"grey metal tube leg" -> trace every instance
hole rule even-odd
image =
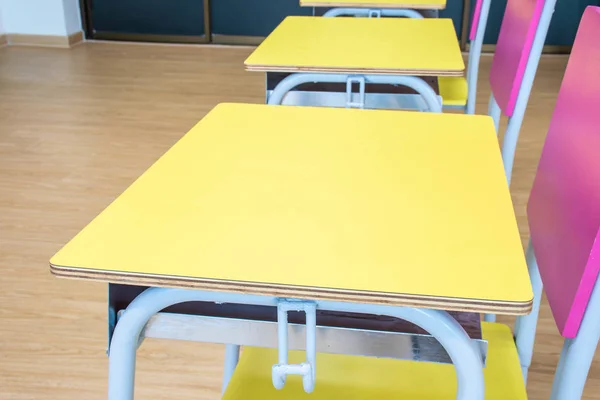
[[[494,314],[485,314],[484,316],[484,320],[485,322],[489,322],[491,323],[496,322],[496,315]]]
[[[226,344],[225,352],[224,369],[223,379],[222,386],[222,393],[224,394],[231,378],[233,374],[238,363],[239,359],[240,345]]]
[[[134,396],[134,388],[136,361],[136,354],[140,333],[143,325],[136,324],[134,319],[130,319],[122,318],[117,325],[114,332],[109,354],[109,377],[108,400],[132,400]]]
[[[152,316],[168,306],[189,301],[209,301],[219,303],[232,303],[276,306],[280,299],[268,296],[247,295],[231,293],[162,288],[149,288],[139,295],[130,304],[117,323],[112,339],[109,357],[109,400],[132,400],[134,392],[136,350],[141,331]],[[326,301],[318,301],[318,307],[334,311],[338,311],[386,315],[404,319],[426,330],[441,343],[448,353],[456,369],[458,385],[457,400],[484,400],[483,364],[478,349],[455,319],[446,312],[431,310]]]
[[[499,132],[499,127],[501,115],[501,110],[493,94],[493,92],[490,97],[488,109],[488,115],[492,117],[496,131],[497,135]]]
[[[470,45],[467,73],[468,92],[466,108],[466,114],[475,114],[476,99],[479,68],[483,42],[488,19],[491,0],[484,0],[482,6],[481,13],[477,29],[477,33]]]
[[[543,286],[532,244],[530,239],[526,254],[528,268],[534,296],[532,310],[530,314],[518,318],[515,328],[515,337],[523,376],[526,383],[528,372],[532,358],[539,312],[541,301]]]
[[[504,165],[505,173],[509,186],[510,186],[517,144],[523,120],[523,115],[513,115],[513,117],[509,118],[508,125],[504,135],[502,146],[502,157]]]
[[[590,368],[600,336],[600,318],[597,317],[600,313],[600,286],[597,280],[578,333],[574,339],[566,339],[554,380],[551,400],[575,400],[581,398]]]
[[[556,0],[546,0],[542,12],[525,71],[521,84],[521,87],[515,105],[513,113],[509,121],[504,137],[502,148],[502,153],[507,180],[510,185],[515,153],[521,127],[536,74],[545,41],[555,8]]]

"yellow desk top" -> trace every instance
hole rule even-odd
[[[231,104],[221,104],[214,109],[50,260],[55,275],[146,285],[188,287],[269,295],[430,307],[452,310],[522,314],[531,310],[532,292],[493,123],[490,117],[393,111]]]
[[[285,18],[282,22],[256,49],[245,61],[247,70],[274,72],[321,72],[360,73],[431,76],[462,76],[465,67],[453,23],[451,19],[428,18],[424,19],[396,18],[333,18],[292,16]]]
[[[446,0],[300,0],[300,6],[329,7],[380,8],[386,8],[390,9],[394,8],[411,9],[444,9],[446,6]]]

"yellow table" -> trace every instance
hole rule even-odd
[[[465,68],[464,63],[452,21],[447,19],[369,18],[287,17],[262,43],[245,61],[246,69],[252,71],[281,72],[322,72],[406,75],[417,76],[462,76]]]
[[[169,286],[297,298],[318,299],[468,311],[525,314],[531,309],[532,292],[492,119],[488,117],[404,112],[233,104],[221,104],[212,111],[50,260],[52,272],[58,276],[157,286]]]
[[[303,6],[326,7],[353,7],[386,8],[390,9],[394,8],[413,9],[435,9],[437,10],[446,8],[446,0],[300,0],[300,5]]]

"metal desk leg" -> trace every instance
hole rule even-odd
[[[109,357],[109,400],[132,400],[134,393],[136,351],[141,331],[152,316],[161,310],[172,305],[192,301],[209,301],[219,303],[231,303],[276,306],[282,300],[274,297],[216,292],[206,292],[190,290],[163,288],[149,288],[137,297],[127,308],[119,320],[113,334]],[[316,307],[333,311],[386,315],[407,320],[429,332],[447,351],[456,369],[458,387],[456,400],[483,400],[484,393],[483,365],[477,345],[472,342],[462,327],[446,312],[432,310],[328,301],[318,301]]]
[[[233,374],[238,363],[239,359],[240,346],[232,344],[227,344],[225,350],[224,372],[222,384],[222,393],[224,393]]]

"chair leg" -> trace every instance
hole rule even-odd
[[[492,117],[496,131],[497,135],[499,131],[499,126],[501,114],[501,110],[493,94],[493,92],[490,97],[488,109],[488,115]]]
[[[598,336],[584,335],[586,338],[565,339],[561,356],[554,379],[551,400],[572,400],[581,399],[598,340]]]
[[[468,95],[466,109],[466,114],[475,114],[475,110],[478,78],[479,74],[479,66],[484,36],[485,34],[490,8],[491,0],[485,0],[482,4],[481,12],[475,36],[471,42],[468,61],[467,79],[468,85]]]
[[[484,317],[484,321],[487,322],[493,323],[496,322],[496,315],[494,314],[485,314]]]
[[[510,186],[517,144],[523,120],[521,116],[514,115],[509,118],[507,127],[505,131],[502,146],[502,155],[507,181]]]
[[[600,311],[600,286],[597,280],[580,327],[576,337],[573,339],[566,339],[563,348],[554,379],[551,400],[575,400],[581,398],[590,368],[600,336],[600,318],[598,318]]]
[[[543,285],[539,271],[532,244],[530,239],[526,253],[527,263],[534,296],[532,310],[530,314],[525,316],[519,317],[515,326],[515,338],[523,376],[525,382],[527,382],[528,370],[531,364],[532,357],[541,300]]]
[[[572,343],[572,339],[565,339],[559,360],[559,362],[556,369],[552,387],[551,400],[555,400],[557,398],[556,395],[558,393],[558,389],[561,383],[561,377],[562,379],[566,357],[567,359],[567,354]]]
[[[240,345],[226,344],[225,352],[224,371],[222,386],[222,393],[224,394],[231,378],[239,361],[239,357]]]

